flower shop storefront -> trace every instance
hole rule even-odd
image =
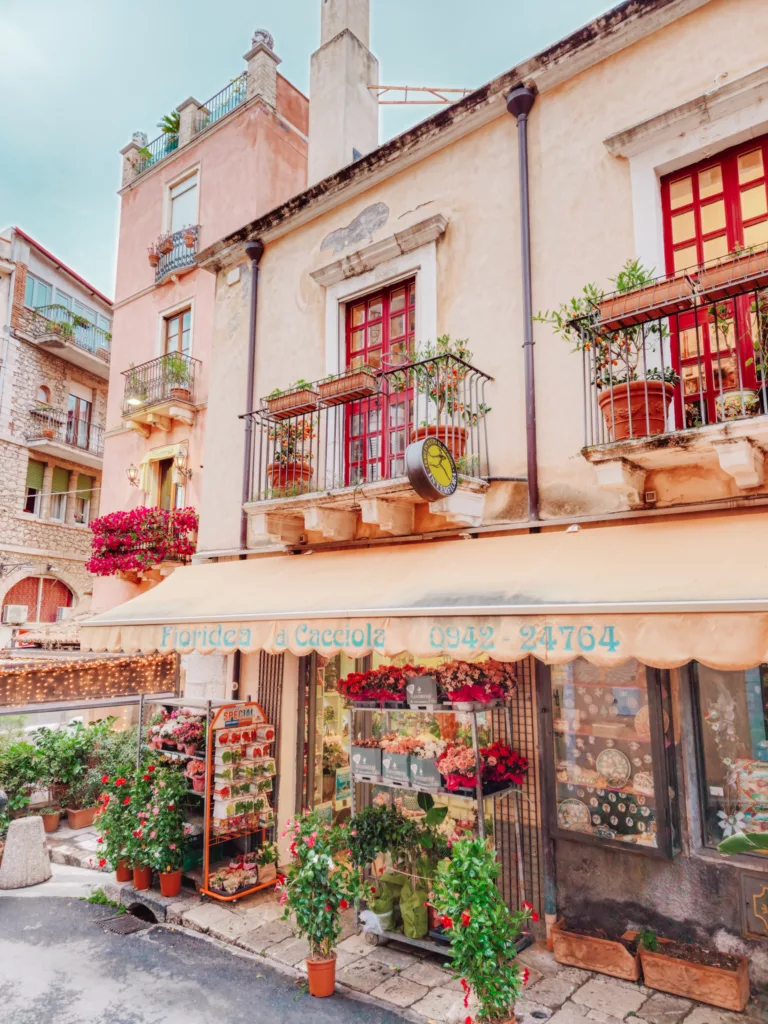
[[[699,938],[722,927],[737,937],[759,935],[759,920],[740,920],[747,885],[765,879],[758,857],[737,865],[708,850],[720,822],[762,830],[768,818],[768,800],[746,798],[765,787],[760,761],[767,756],[765,665],[768,661],[768,614],[760,540],[768,515],[758,514],[563,531],[313,553],[311,558],[279,555],[184,568],[142,596],[84,625],[82,643],[96,650],[197,653],[243,652],[245,658],[279,654],[296,666],[298,735],[284,728],[281,764],[300,762],[289,787],[280,784],[280,823],[298,807],[315,806],[337,820],[352,812],[351,750],[371,749],[375,755],[439,761],[457,737],[472,738],[485,770],[493,743],[505,744],[528,762],[519,812],[506,796],[479,812],[506,865],[509,900],[514,901],[520,878],[515,850],[523,850],[525,892],[553,925],[557,914],[602,929],[617,923],[656,926],[663,935],[692,929]],[[462,664],[492,677],[497,665],[510,666],[515,682],[504,695],[512,716],[509,736],[503,707],[475,713],[479,735],[471,736],[463,705],[477,701],[478,693],[440,685],[438,698],[457,700],[444,720],[409,726],[386,679],[392,673],[411,680],[428,675],[454,685]],[[716,572],[709,566],[680,575],[679,551],[725,549],[731,563],[756,567],[749,573]],[[381,797],[423,810],[416,787],[354,786],[358,807]],[[462,757],[451,755],[435,801],[459,827],[465,821],[451,803],[450,775],[474,774]],[[649,570],[616,572],[630,553],[632,564]],[[735,725],[731,719],[728,695],[736,696]]]

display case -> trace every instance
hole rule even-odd
[[[632,660],[610,668],[593,665],[581,658],[567,664],[540,668],[544,701],[549,824],[552,835],[669,858],[679,851],[679,836],[674,743],[669,675]]]

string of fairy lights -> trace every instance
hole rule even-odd
[[[166,691],[175,688],[176,664],[175,655],[133,655],[90,658],[54,659],[31,659],[15,665],[7,662],[0,666],[0,706],[22,706],[45,702],[114,697]]]

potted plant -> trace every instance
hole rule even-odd
[[[280,894],[280,904],[285,907],[284,920],[294,915],[297,933],[309,941],[309,956],[306,961],[310,995],[321,998],[331,996],[335,988],[336,948],[342,929],[340,914],[367,893],[359,871],[342,854],[348,847],[345,831],[324,821],[316,812],[310,812],[288,825],[287,830],[292,834],[290,867],[285,878],[278,880],[277,890]]]
[[[514,1007],[528,978],[528,971],[517,962],[516,942],[528,920],[537,921],[539,917],[528,903],[515,913],[509,910],[497,885],[500,868],[491,844],[481,839],[462,839],[453,844],[451,859],[436,873],[430,898],[451,941],[452,955],[451,968],[455,978],[461,982],[465,997],[465,1006],[470,1008],[470,998],[475,1000],[474,1014],[466,1019],[477,1024],[515,1024]]]
[[[749,962],[747,957],[710,950],[690,944],[657,937],[653,929],[644,929],[640,933],[626,932],[626,938],[638,938],[644,982],[647,987],[738,1012],[743,1011],[750,997]]]
[[[182,803],[186,788],[183,774],[175,767],[159,767],[149,780],[151,788],[146,806],[147,815],[144,830],[147,841],[147,864],[159,873],[161,895],[172,898],[179,894],[181,887],[185,830],[185,815]]]
[[[58,334],[67,341],[72,338],[74,334],[74,329],[71,323],[67,320],[63,320],[58,323]]]
[[[373,736],[368,738],[359,738],[353,741],[351,749],[351,764],[353,776],[358,776],[364,780],[377,780],[381,777],[382,765],[382,753],[379,740]]]
[[[318,390],[320,401],[327,406],[334,406],[369,397],[377,393],[378,387],[376,372],[373,368],[367,365],[356,367],[350,367],[340,374],[330,376],[319,383]]]
[[[68,788],[66,799],[67,824],[71,829],[76,830],[92,826],[99,807],[99,798],[102,791],[101,774],[97,768],[90,768],[74,782]]]
[[[132,830],[135,820],[135,810],[132,804],[132,781],[120,774],[112,775],[104,774],[101,779],[103,791],[99,799],[99,807],[95,821],[99,834],[98,844],[102,847],[99,867],[108,865],[116,874],[116,882],[126,882],[132,880],[132,869],[128,858]]]
[[[313,412],[318,408],[319,396],[312,383],[300,378],[286,389],[274,389],[267,397],[266,404],[270,415],[275,419],[280,420]]]
[[[166,384],[169,388],[171,398],[182,401],[190,401],[191,369],[189,363],[181,353],[173,352],[163,356],[163,371]]]
[[[455,459],[462,459],[466,452],[468,428],[473,428],[492,409],[480,402],[475,409],[468,401],[471,389],[465,384],[473,369],[471,363],[473,356],[466,339],[453,340],[447,333],[410,354],[410,366],[390,377],[393,389],[399,393],[410,391],[414,393],[414,403],[417,410],[425,404],[426,418],[412,432],[411,441],[417,441],[430,436],[436,437],[446,445]],[[430,407],[434,409],[434,421],[429,412]]]
[[[269,440],[273,443],[272,460],[267,466],[267,474],[270,488],[275,496],[303,493],[309,490],[313,476],[312,455],[312,442],[316,433],[313,417],[304,417],[300,420],[274,423],[269,429]]]
[[[382,759],[382,774],[384,779],[406,786],[410,786],[410,755],[418,746],[418,740],[414,737],[392,733],[381,737]]]
[[[265,885],[270,883],[276,880],[277,866],[277,848],[275,844],[270,842],[265,842],[256,855],[256,862],[258,866],[258,883]]]
[[[6,748],[0,761],[0,787],[5,793],[8,799],[7,812],[10,818],[26,817],[33,788],[36,783],[42,780],[41,768],[34,745],[24,740],[17,740]]]
[[[168,114],[163,115],[162,120],[156,124],[164,135],[173,136],[178,136],[180,129],[180,114],[178,110],[174,109]]]
[[[560,920],[550,928],[555,960],[559,963],[589,971],[593,971],[630,981],[638,981],[640,976],[640,959],[636,941],[621,937],[612,938],[607,933],[568,928],[564,920]]]
[[[406,669],[392,665],[375,668],[363,673],[353,672],[337,683],[338,692],[348,698],[356,707],[387,708],[394,709],[403,707],[406,699]]]
[[[707,299],[716,301],[744,293],[747,289],[755,291],[768,285],[768,247],[764,246],[747,248],[737,245],[731,254],[718,260],[713,265],[701,267],[697,274],[697,292]]]
[[[666,430],[667,411],[680,377],[671,367],[664,365],[664,339],[669,336],[665,325],[658,319],[651,319],[639,326],[636,319],[618,321],[610,315],[603,303],[606,294],[596,284],[587,284],[579,296],[571,299],[557,310],[537,314],[534,319],[548,324],[559,334],[574,345],[573,351],[587,353],[591,382],[598,394],[598,404],[603,414],[610,440],[621,441],[631,437],[650,436],[662,433]],[[651,273],[636,259],[627,261],[613,282],[621,296],[639,291],[646,295],[654,280]],[[662,366],[648,366],[653,357]]]
[[[133,887],[138,891],[148,890],[152,883],[152,872],[149,845],[153,837],[151,837],[152,828],[150,819],[154,817],[153,811],[154,805],[151,800],[154,783],[153,779],[157,769],[153,764],[148,764],[146,769],[136,776],[130,789],[130,801],[131,813],[129,823],[131,832],[126,838],[125,860],[132,866],[133,878]]]
[[[159,238],[157,242],[157,250],[161,256],[168,255],[173,251],[174,245],[174,241],[173,236],[169,233],[164,233]]]
[[[151,267],[156,269],[159,264],[161,255],[156,246],[151,244],[148,248],[148,260]]]
[[[192,250],[195,246],[197,241],[197,235],[198,227],[189,225],[183,228],[183,239],[185,247]]]
[[[185,775],[190,779],[194,791],[200,793],[204,792],[207,773],[207,768],[204,760],[195,759],[188,761],[185,771]]]
[[[189,755],[193,755],[202,747],[205,734],[205,728],[201,719],[188,719],[175,726],[173,732],[177,743],[178,749]]]
[[[46,806],[39,811],[44,827],[45,833],[53,833],[58,829],[61,815],[61,808],[52,806]]]
[[[483,662],[471,663],[458,661],[447,662],[437,668],[436,673],[440,688],[446,695],[455,710],[462,711],[483,710],[507,699],[514,691],[517,685],[516,669],[513,664],[489,660]]]
[[[128,406],[139,406],[143,404],[148,400],[149,394],[147,384],[133,363],[129,365],[129,371],[126,382],[125,393],[125,401]]]

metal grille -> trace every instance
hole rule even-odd
[[[84,317],[74,313],[61,304],[51,304],[46,306],[36,307],[32,324],[32,332],[35,338],[49,337],[64,343],[72,343],[109,363],[110,355],[111,333],[93,324]]]
[[[196,387],[196,378],[199,372],[200,360],[179,352],[172,352],[121,372],[125,380],[123,411],[126,416],[142,407],[147,407],[170,400],[195,404],[197,400]]]
[[[197,252],[199,229],[199,225],[191,225],[169,235],[174,246],[169,253],[160,253],[159,263],[155,269],[155,279],[156,283],[169,274],[194,265]],[[193,246],[188,246],[185,240],[188,236],[194,236],[194,242]]]
[[[30,410],[33,423],[33,427],[25,432],[25,439],[29,442],[48,440],[76,448],[102,458],[104,449],[104,428],[85,419],[66,418],[66,414],[38,408]]]
[[[196,118],[195,127],[195,132],[199,132],[226,115],[241,104],[247,99],[247,72],[243,72],[239,77],[233,79],[230,83],[202,105]]]
[[[135,164],[136,174],[140,174],[158,163],[178,148],[179,140],[178,134],[164,133],[139,150]]]
[[[510,701],[510,715],[512,726],[512,736],[507,738],[504,710],[495,710],[491,716],[491,728],[493,739],[507,742],[529,760],[529,770],[519,798],[520,814],[521,866],[517,863],[515,836],[515,803],[511,794],[494,800],[494,837],[502,868],[499,885],[507,904],[513,909],[519,906],[523,899],[529,901],[539,913],[543,915],[543,874],[542,841],[537,752],[538,746],[534,669],[530,659],[518,664],[519,684]],[[520,891],[520,873],[523,881],[524,895]]]
[[[281,716],[284,670],[284,655],[271,655],[261,650],[259,654],[259,678],[257,702],[261,705],[269,721],[275,728],[274,754],[276,765],[276,774],[273,787],[273,801],[276,815],[278,806],[280,774],[281,770],[280,758],[281,744]]]

